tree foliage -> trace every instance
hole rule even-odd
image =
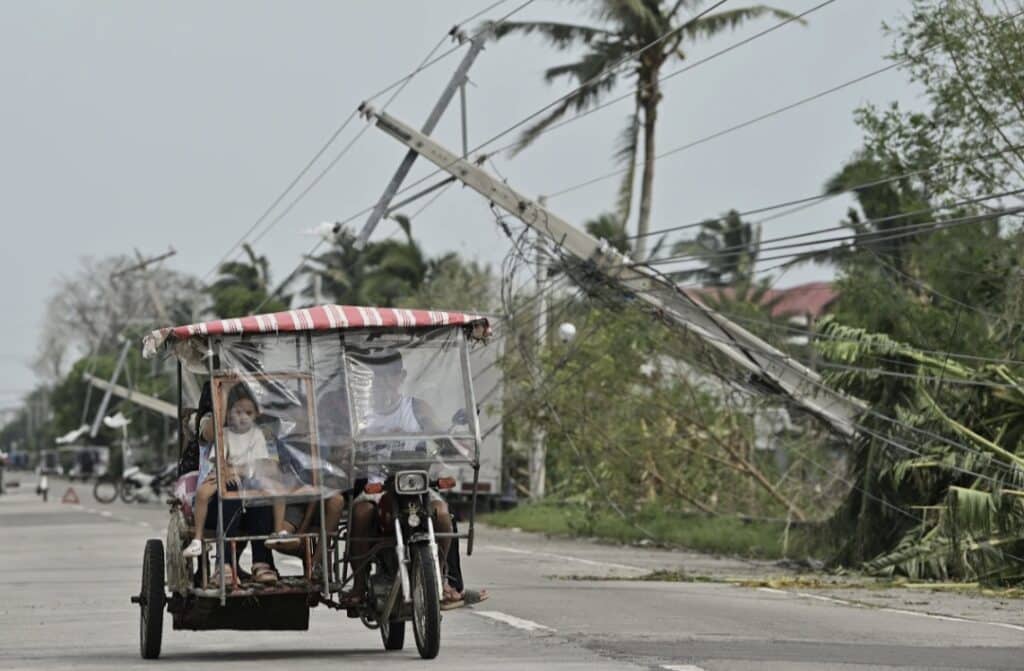
[[[853,488],[834,519],[835,538],[843,540],[837,559],[881,573],[899,572],[913,577],[958,578],[987,581],[1019,580],[1024,520],[1020,497],[1024,460],[1021,383],[1024,379],[1021,342],[1024,241],[1017,218],[1000,215],[1000,205],[1017,201],[1023,163],[1016,147],[1024,136],[1022,51],[1019,2],[984,4],[977,0],[915,1],[902,24],[887,28],[895,41],[892,57],[925,93],[926,111],[905,112],[897,106],[861,108],[856,117],[865,132],[864,146],[827,185],[833,192],[872,182],[854,191],[858,206],[846,220],[856,239],[818,259],[840,263],[838,309],[815,344],[825,359],[829,382],[869,402],[870,409],[861,420],[865,430],[851,457]],[[891,236],[905,226],[987,214],[965,226],[917,228],[915,235]],[[1005,196],[967,205],[962,201],[1006,192]]]
[[[1024,396],[1022,367],[1003,364],[971,364],[926,351],[883,335],[831,322],[825,328],[818,347],[828,359],[859,368],[830,373],[831,381],[871,401],[874,408],[887,408],[887,413],[874,412],[864,417],[865,429],[853,472],[858,484],[835,519],[848,540],[839,558],[855,563],[863,561],[868,571],[891,574],[897,570],[913,578],[1019,579],[1019,555],[1024,549]],[[888,377],[886,372],[898,372],[901,377]]]
[[[155,291],[171,318],[181,323],[190,322],[198,286],[196,278],[171,270],[161,270],[148,287],[136,273],[112,278],[116,272],[137,262],[132,257],[121,255],[98,259],[86,257],[70,275],[60,277],[46,307],[41,339],[35,363],[35,370],[47,384],[62,378],[67,372],[67,365],[85,354],[111,351],[117,348],[118,337],[127,333],[140,333],[162,324],[149,290]]]
[[[896,43],[890,57],[900,64],[912,83],[925,91],[927,111],[903,111],[896,103],[885,107],[870,105],[858,111],[858,120],[867,132],[866,151],[884,164],[889,171],[922,169],[914,179],[930,200],[943,201],[961,199],[966,195],[1009,191],[1021,188],[1024,175],[1024,54],[1020,48],[1024,35],[1020,20],[1024,5],[1020,0],[1000,0],[991,4],[978,0],[913,0],[910,11],[899,25],[885,27]]]

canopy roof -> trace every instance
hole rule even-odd
[[[479,325],[486,331],[488,327],[487,318],[480,315],[458,312],[411,309],[332,305],[324,305],[315,307],[229,319],[221,319],[187,325],[154,330],[144,338],[144,355],[151,355],[170,338],[181,341],[197,336],[344,330],[375,327],[410,328],[424,328],[450,326]]]

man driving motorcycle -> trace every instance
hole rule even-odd
[[[419,433],[442,434],[446,431],[436,419],[434,412],[426,400],[403,394],[403,386],[407,375],[400,352],[393,350],[380,350],[363,352],[349,352],[354,366],[369,372],[369,407],[365,417],[364,432],[371,434],[415,434]],[[388,492],[368,493],[364,484],[384,483],[384,472],[378,467],[370,467],[365,474],[365,483],[358,479],[352,513],[350,564],[354,573],[353,590],[342,600],[347,605],[354,606],[360,603],[365,595],[366,581],[365,560],[369,554],[378,531],[378,510],[388,511],[392,508]],[[374,444],[370,448],[377,459],[386,459],[394,451],[425,451],[424,441],[395,439]],[[453,526],[447,505],[432,488],[429,493],[435,529],[439,534],[450,534]],[[439,563],[444,568],[450,543],[449,537],[438,538]]]

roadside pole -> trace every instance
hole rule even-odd
[[[164,326],[171,326],[171,319],[161,298],[152,280],[149,270],[150,266],[176,255],[176,250],[171,246],[166,253],[146,258],[136,247],[134,251],[137,263],[130,267],[119,271],[111,275],[111,280],[130,273],[141,272],[143,283],[160,323]],[[159,450],[159,459],[165,463],[169,457],[166,452],[168,439],[168,424],[167,420],[162,420],[161,440]],[[193,378],[188,376],[183,380],[189,388],[189,395],[198,399],[200,391],[197,384]],[[174,424],[178,423],[175,417]],[[117,381],[112,379],[112,383]],[[154,370],[154,374],[158,371]]]
[[[535,354],[535,380],[543,380],[543,368],[541,364],[547,333],[547,300],[546,291],[547,267],[544,255],[544,237],[538,232],[535,244],[535,274],[537,298],[537,340]],[[539,501],[545,497],[546,481],[546,434],[540,426],[535,428],[529,461],[529,488],[531,501]],[[545,200],[543,196],[539,200],[543,206]],[[543,389],[538,393],[544,393]]]

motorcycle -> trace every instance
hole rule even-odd
[[[368,491],[383,491],[391,506],[378,506],[377,513],[378,540],[364,569],[367,573],[368,597],[360,612],[363,623],[379,628],[384,647],[389,650],[401,649],[404,642],[405,622],[411,619],[416,644],[421,656],[428,659],[437,656],[440,644],[442,580],[429,489],[447,489],[454,485],[453,477],[429,482],[427,470],[397,470],[381,484],[366,486]]]
[[[151,496],[157,500],[172,495],[175,482],[177,478],[177,465],[172,463],[165,466],[155,475],[146,474],[139,467],[133,466],[124,471],[118,490],[120,498],[126,503],[148,500]]]

